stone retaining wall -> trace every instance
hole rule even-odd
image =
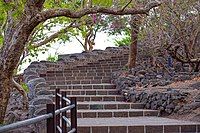
[[[186,106],[187,107],[189,108],[187,110],[191,109],[195,109],[199,107],[200,107],[200,102],[196,101],[200,101],[199,97],[193,99],[195,100],[191,103],[187,103],[186,99],[187,99],[190,94],[189,91],[185,91],[184,89],[180,89],[165,87],[167,85],[175,81],[183,81],[195,78],[196,77],[200,77],[200,73],[177,73],[173,71],[171,73],[152,71],[147,68],[139,69],[138,71],[138,67],[136,67],[130,72],[124,71],[120,71],[112,73],[112,82],[117,85],[116,86],[116,87],[123,96],[126,101],[144,103],[146,108],[149,109],[159,110],[161,115],[162,114],[172,114],[170,113],[186,110]]]

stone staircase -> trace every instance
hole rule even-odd
[[[111,83],[111,73],[118,70],[122,69],[127,62],[128,54],[126,53],[121,56],[114,57],[103,59],[98,59],[97,61],[75,65],[74,67],[64,67],[69,65],[48,64],[46,63],[45,73],[38,72],[40,78],[44,78],[46,83],[44,85],[49,87],[51,92],[54,93],[55,89],[58,88],[62,91],[66,91],[68,97],[77,97],[78,113],[78,133],[196,133],[200,132],[200,124],[193,122],[181,121],[158,117],[158,110],[150,110],[144,109],[144,105],[141,103],[136,103],[126,102],[121,94],[117,90],[114,84]]]
[[[47,71],[45,75],[40,75],[47,80],[46,81],[50,86],[50,90],[53,92],[57,88],[67,92],[68,97],[77,97],[78,105],[78,133],[154,133],[185,132],[200,132],[199,127],[196,123],[180,121],[157,117],[159,112],[156,110],[148,110],[144,109],[144,105],[141,103],[135,103],[125,102],[123,96],[115,89],[115,85],[111,83],[110,78],[111,72],[115,71],[123,67],[127,61],[127,57],[123,56],[122,58],[114,58],[107,60],[101,60],[95,63],[89,63],[84,66],[78,66],[74,68],[66,69],[62,71]]]

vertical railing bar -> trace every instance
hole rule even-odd
[[[62,120],[62,133],[67,133],[67,124],[65,120],[64,121],[63,116],[66,117],[67,117],[66,111],[65,110],[62,114],[62,118],[61,116]],[[62,108],[66,107],[66,102],[63,98],[64,97],[66,97],[66,91],[62,91],[62,104]]]
[[[59,109],[60,109],[60,98],[57,94],[61,93],[60,92],[60,89],[56,89],[55,93],[56,99],[56,110]],[[56,127],[58,126],[60,127],[60,114],[56,115]],[[56,129],[56,132],[58,133],[59,132],[57,128]]]
[[[53,117],[52,118],[48,118],[46,123],[47,125],[47,133],[55,133],[55,105],[53,104],[48,104],[46,105],[47,111],[47,113],[52,113],[53,115]]]
[[[63,116],[62,119],[63,117],[63,121],[64,119],[67,124],[67,126],[68,124],[70,128],[71,126],[71,122],[67,117]]]
[[[58,126],[57,127],[57,132],[62,133],[62,129]]]
[[[67,133],[75,133],[76,131],[76,129],[74,128]]]
[[[71,104],[74,104],[75,106],[76,107],[72,108],[70,112],[71,116],[71,131],[74,127],[76,130],[74,133],[77,133],[77,100],[76,97],[71,97],[70,101],[71,99]]]

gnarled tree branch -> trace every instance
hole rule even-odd
[[[69,9],[51,9],[43,11],[37,14],[32,20],[32,24],[36,24],[44,21],[51,18],[65,16],[65,17],[74,18],[79,18],[88,14],[101,13],[105,14],[120,15],[127,15],[144,14],[148,14],[149,10],[162,4],[159,2],[152,2],[143,8],[139,9],[132,9],[134,8],[125,9],[122,11],[121,9],[117,9],[102,7],[97,7],[87,8],[77,11],[73,11]]]

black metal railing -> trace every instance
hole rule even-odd
[[[46,106],[47,110],[47,114],[46,114],[29,119],[21,121],[11,124],[3,126],[0,127],[0,133],[2,133],[8,131],[26,126],[33,124],[35,124],[44,120],[46,120],[46,123],[47,133],[77,133],[77,102],[75,97],[71,97],[70,100],[66,97],[66,92],[61,92],[61,95],[59,89],[56,89],[55,93],[55,97],[56,99],[55,104],[47,104]],[[70,110],[70,114],[71,122],[69,119],[67,116],[67,115]]]

